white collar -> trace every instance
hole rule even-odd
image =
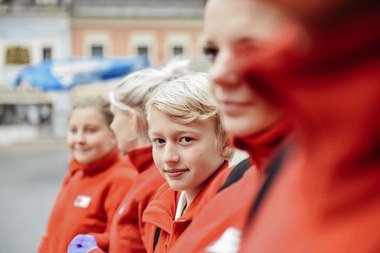
[[[179,199],[176,211],[175,218],[174,220],[176,220],[180,217],[182,216],[183,210],[187,203],[186,196],[185,198],[185,193],[186,192],[182,191]]]

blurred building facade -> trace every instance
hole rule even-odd
[[[22,69],[30,65],[39,63],[43,60],[50,60],[66,58],[71,56],[71,44],[70,1],[48,0],[0,0],[0,67],[1,83],[7,83],[12,82],[16,74]]]
[[[122,57],[138,55],[147,55],[153,67],[162,65],[174,56],[181,55],[191,59],[200,59],[203,54],[203,40],[202,36],[204,0],[50,0],[0,0],[0,136],[8,136],[7,132],[1,132],[5,125],[15,131],[15,125],[33,126],[31,136],[40,134],[36,127],[55,136],[62,137],[66,135],[66,125],[72,99],[88,94],[105,93],[116,81],[108,83],[108,89],[101,83],[78,87],[72,91],[42,92],[26,87],[21,87],[12,92],[9,87],[20,71],[31,65],[37,64],[44,60],[53,60],[66,59],[72,57],[89,57],[93,56],[108,57]],[[193,65],[195,70],[206,69],[202,60]]]
[[[14,130],[20,128],[24,133],[27,132],[28,139],[32,138],[39,134],[37,127],[44,133],[48,133],[52,132],[52,120],[54,105],[56,103],[55,94],[39,92],[28,88],[22,88],[13,93],[9,88],[10,85],[17,76],[19,72],[31,65],[37,64],[44,60],[51,60],[67,58],[71,56],[71,15],[70,17],[71,2],[64,0],[0,0],[0,123],[3,127],[1,130],[5,129],[5,133],[0,133],[4,136],[8,135],[9,129]],[[25,139],[25,135],[21,138]]]
[[[77,0],[73,2],[72,15],[72,54],[79,56],[116,56],[139,55],[148,55],[153,65],[160,64],[177,55],[183,55],[190,58],[195,58],[202,55],[203,4],[204,0],[110,0],[106,1],[98,0]]]

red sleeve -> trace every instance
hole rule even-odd
[[[48,238],[47,234],[44,234],[41,238],[40,244],[38,248],[38,253],[47,253],[48,251]]]
[[[104,206],[105,211],[107,215],[107,221],[108,221],[106,229],[103,233],[88,233],[93,236],[94,236],[96,240],[99,247],[104,250],[107,250],[109,245],[109,235],[110,229],[112,222],[113,217],[118,209],[120,203],[129,190],[132,185],[137,174],[135,171],[129,170],[127,176],[123,172],[123,176],[119,176],[114,178],[110,183],[108,192],[105,199]]]
[[[106,253],[106,252],[99,248],[95,248],[91,250],[86,253]]]

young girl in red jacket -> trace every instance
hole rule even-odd
[[[151,69],[147,69],[136,72],[126,77],[117,88],[110,92],[111,110],[114,115],[114,119],[111,126],[115,133],[120,150],[126,152],[128,158],[138,172],[138,176],[130,191],[125,196],[120,205],[118,210],[113,219],[109,234],[101,240],[95,239],[90,235],[80,235],[75,238],[70,245],[67,253],[84,253],[89,252],[93,253],[102,252],[118,253],[125,252],[146,252],[149,245],[149,241],[151,226],[142,221],[143,212],[155,195],[157,190],[165,181],[157,169],[153,161],[151,140],[148,135],[148,126],[145,112],[143,108],[148,93],[152,91],[157,87],[166,83],[171,80],[188,73],[187,67],[188,61],[182,61],[174,60],[161,70]]]
[[[156,196],[144,212],[143,220],[153,226],[148,252],[166,252],[170,250],[191,222],[197,209],[201,208],[200,204],[203,195],[214,179],[221,172],[228,167],[228,160],[232,157],[231,148],[227,142],[227,136],[221,124],[219,108],[210,91],[208,75],[199,73],[195,73],[177,79],[163,85],[153,92],[146,105],[147,116],[149,124],[149,134],[153,142],[153,157],[158,170],[167,181],[158,191]]]
[[[57,195],[48,220],[46,231],[42,238],[38,251],[40,253],[66,253],[68,245],[77,234],[91,233],[94,238],[101,238],[111,225],[111,221],[122,199],[131,186],[137,173],[133,170],[120,167],[121,158],[114,134],[110,127],[113,117],[109,109],[109,103],[99,97],[80,100],[74,105],[68,123],[67,144],[73,156],[69,163],[69,173],[65,176],[62,186]]]

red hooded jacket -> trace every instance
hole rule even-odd
[[[162,184],[166,182],[154,164],[152,153],[152,146],[128,150],[128,156],[133,166],[137,169],[139,173],[133,185],[130,190],[125,196],[120,205],[118,210],[113,219],[109,235],[109,253],[125,253],[129,252],[134,253],[142,253],[147,251],[149,245],[152,226],[142,221],[143,213],[148,205],[153,199],[157,191]],[[92,253],[100,253],[105,252],[98,248],[90,251]]]
[[[106,244],[103,244],[103,233],[107,234],[110,228],[112,219],[122,199],[133,183],[137,173],[131,169],[122,168],[120,165],[121,156],[118,148],[113,148],[106,156],[89,166],[85,167],[73,159],[69,163],[69,171],[64,180],[61,188],[58,193],[51,211],[47,225],[46,234],[42,237],[38,251],[40,253],[66,253],[68,245],[73,238],[77,235],[91,233],[97,240],[100,247],[106,248]]]
[[[144,214],[143,221],[153,225],[153,228],[151,232],[151,239],[148,252],[153,253],[168,252],[173,246],[190,224],[192,222],[194,214],[201,208],[200,204],[203,196],[212,183],[215,178],[229,166],[227,160],[210,179],[201,191],[197,195],[191,203],[184,214],[175,221],[174,222],[178,202],[181,192],[177,192],[170,188],[169,184],[165,183],[159,190],[154,200],[149,205]],[[162,229],[161,230],[155,250],[153,248],[155,234],[157,227]]]
[[[262,179],[265,172],[264,165],[289,133],[290,129],[287,121],[283,120],[262,132],[247,138],[235,138],[231,136],[230,140],[232,144],[240,149],[246,150],[250,155],[250,164],[254,164],[243,174],[242,178],[232,184],[226,188],[216,193],[225,181],[225,176],[226,172],[231,173],[231,169],[223,171],[218,177],[224,177],[224,182],[216,179],[203,198],[205,202],[204,209],[197,213],[192,223],[170,252],[192,253],[199,252],[216,252],[227,249],[233,245],[239,246],[241,238],[242,231],[244,227],[252,204],[250,200],[255,196],[262,183]],[[220,247],[216,242],[217,240],[225,241]],[[222,237],[225,232],[227,234]]]
[[[380,119],[380,8],[378,3],[372,10],[364,14],[360,13],[336,25],[332,25],[312,34],[310,41],[311,45],[306,55],[295,54],[291,47],[279,51],[266,59],[265,64],[256,63],[250,66],[250,71],[247,77],[254,88],[270,101],[287,110],[294,121],[301,143],[289,154],[288,158],[280,168],[257,210],[253,215],[243,239],[241,252],[267,253],[272,252],[294,253],[303,252],[380,252],[380,242],[378,235],[380,224]]]

